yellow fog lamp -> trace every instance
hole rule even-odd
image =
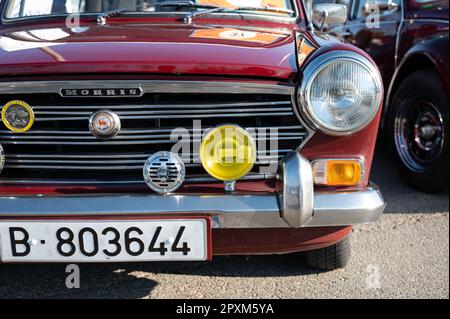
[[[355,186],[360,184],[363,180],[365,176],[365,169],[364,162],[358,159],[323,159],[312,162],[313,169],[314,183],[321,186]]]
[[[254,139],[247,131],[240,127],[235,125],[223,125],[209,131],[203,139],[200,148],[200,158],[203,166],[207,173],[217,179],[225,182],[227,191],[234,191],[235,181],[243,177],[249,173],[253,167],[256,160],[256,144]]]

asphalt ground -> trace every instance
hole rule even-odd
[[[308,269],[301,255],[234,257],[217,257],[210,263],[149,263],[80,265],[81,279],[79,289],[67,289],[66,284],[66,265],[0,265],[0,298],[296,298],[449,298],[449,193],[438,195],[420,193],[405,184],[388,158],[381,153],[376,160],[371,180],[381,186],[388,204],[386,213],[377,224],[354,227],[352,235],[353,256],[347,268],[331,272],[322,272]]]

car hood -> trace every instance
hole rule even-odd
[[[52,25],[41,25],[35,28],[7,29],[0,32],[0,76],[18,76],[60,74],[115,73],[140,73],[151,74],[266,77],[285,79],[294,78],[297,71],[295,40],[292,30],[265,30],[248,27],[242,28],[224,26],[218,27],[195,27],[186,25],[117,24],[102,26],[96,24],[73,28],[69,28]]]

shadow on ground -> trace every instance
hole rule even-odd
[[[380,187],[387,203],[386,214],[391,214],[395,213],[402,214],[429,213],[438,213],[449,212],[449,196],[448,189],[439,194],[428,194],[420,192],[410,186],[403,180],[390,157],[382,149],[382,147],[378,147],[371,176],[371,180]]]
[[[224,257],[215,257],[213,261],[208,263],[204,262],[147,263],[109,264],[90,264],[80,265],[80,270],[82,282],[80,289],[68,290],[65,284],[67,276],[66,265],[0,265],[0,299],[29,298],[85,298],[89,299],[94,298],[129,299],[142,298],[150,295],[152,291],[159,284],[148,274],[158,275],[162,274],[216,277],[242,277],[247,278],[262,277],[304,276],[321,273],[307,268],[304,263],[303,256],[299,254],[294,255],[266,256],[258,256],[246,257],[242,256]],[[140,275],[145,273],[146,277]]]

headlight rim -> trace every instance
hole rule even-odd
[[[302,82],[298,88],[297,99],[298,106],[295,109],[297,116],[302,122],[306,122],[307,125],[315,131],[318,130],[328,135],[337,136],[344,136],[356,133],[367,127],[376,117],[382,105],[384,88],[380,73],[375,65],[368,59],[362,55],[353,51],[339,50],[327,52],[315,58],[307,65],[303,73]],[[324,124],[315,117],[312,107],[308,101],[309,95],[311,91],[311,87],[315,79],[326,66],[339,61],[348,61],[359,64],[366,70],[374,81],[377,89],[373,104],[374,106],[370,115],[366,120],[356,127],[351,129],[343,130],[332,129],[331,127]]]

